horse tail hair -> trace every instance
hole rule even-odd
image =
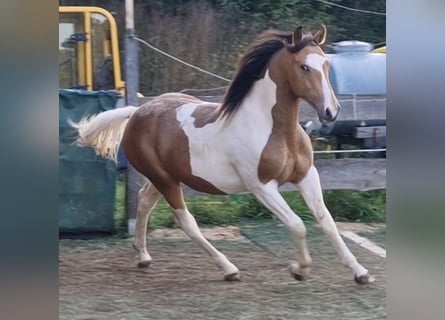
[[[126,125],[133,114],[137,109],[137,107],[131,106],[113,109],[88,117],[82,118],[78,123],[68,120],[70,125],[77,130],[77,137],[75,144],[82,147],[87,146],[93,147],[97,155],[117,162],[117,155]]]

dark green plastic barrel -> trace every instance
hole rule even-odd
[[[118,93],[110,91],[91,92],[78,90],[59,90],[59,233],[65,233],[114,232],[114,218],[116,165],[111,161],[96,156],[94,150],[88,147],[78,147],[73,145],[76,135],[76,130],[69,126],[67,120],[71,118],[75,123],[84,117],[115,108],[118,98]]]

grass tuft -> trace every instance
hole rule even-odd
[[[189,210],[195,217],[198,223],[202,225],[217,225],[221,226],[237,224],[243,219],[269,219],[273,218],[272,214],[250,194],[224,196],[210,195],[197,196],[186,199]],[[340,221],[363,222],[384,222],[386,218],[386,190],[378,190],[365,192],[334,190],[324,192],[325,202],[335,220]],[[119,175],[116,184],[115,224],[117,232],[125,232],[127,227],[125,217],[125,179],[123,175]],[[174,224],[173,214],[165,200],[161,200],[155,208],[150,218],[149,229],[164,228],[171,228]],[[289,205],[303,220],[310,221],[314,220],[313,216],[307,207],[299,192],[285,192],[281,194]]]

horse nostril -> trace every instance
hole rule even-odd
[[[330,121],[333,120],[333,116],[330,110],[328,109],[327,108],[325,115],[326,120]]]

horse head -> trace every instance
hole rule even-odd
[[[327,30],[325,26],[323,25],[314,35],[304,32],[302,27],[299,27],[294,31],[291,42],[285,41],[286,53],[284,61],[288,85],[295,96],[306,100],[317,112],[319,118],[322,123],[326,123],[333,122],[338,116],[341,107],[335,95],[329,80],[329,75],[330,63],[320,46],[325,42]]]

